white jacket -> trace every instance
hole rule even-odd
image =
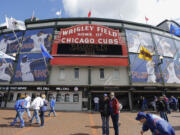
[[[39,110],[42,105],[43,107],[43,99],[40,97],[36,97],[31,104],[31,107],[35,110]]]

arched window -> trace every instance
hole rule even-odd
[[[79,94],[73,94],[73,102],[79,102]]]

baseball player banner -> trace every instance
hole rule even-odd
[[[162,72],[165,84],[166,83],[176,83],[180,84],[180,63],[179,58],[177,59],[169,58],[165,58],[164,57],[163,62],[161,65]]]
[[[2,34],[0,37],[0,51],[1,51],[7,54],[16,53],[17,53],[17,51],[19,47],[19,46],[18,42],[22,42],[22,40],[23,32],[16,32],[17,40],[16,38],[14,34],[15,33]]]
[[[40,29],[32,30],[27,30],[24,36],[23,41],[23,45],[21,49],[21,52],[41,52],[40,44],[43,44],[46,48],[49,51],[51,47],[52,36],[53,32],[53,28],[48,28],[44,29]]]
[[[151,35],[150,33],[137,31],[130,30],[126,30],[127,41],[128,45],[128,50],[129,52],[138,53],[140,52],[140,46],[143,46],[144,47],[152,53],[154,53],[154,46]]]
[[[25,54],[20,54],[18,62],[15,73],[13,80],[15,82],[25,82],[42,81],[46,81],[47,75],[47,68],[45,64],[44,57],[43,59],[42,53],[27,53]],[[47,63],[47,58],[46,61]]]
[[[12,59],[0,58],[0,82],[9,82],[10,81],[12,76],[13,76],[14,73],[13,68],[14,61]]]
[[[173,57],[175,55],[176,51],[175,45],[173,39],[172,39],[165,37],[157,35],[154,34],[153,37],[154,37],[157,48],[157,50],[158,54],[162,56]]]
[[[158,61],[155,55],[154,57],[153,55],[152,60],[153,61],[147,61],[143,59],[139,59],[138,56],[140,54],[129,54],[130,62],[131,78],[131,79],[133,83],[138,82],[142,82],[157,83],[161,82],[162,78],[161,80],[160,72],[158,66]]]

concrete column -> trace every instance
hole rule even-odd
[[[128,94],[129,102],[130,111],[132,111],[133,107],[132,109],[132,94],[129,90]]]

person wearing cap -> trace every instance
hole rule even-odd
[[[139,122],[143,124],[141,132],[141,135],[145,134],[143,133],[149,130],[149,128],[152,133],[152,135],[175,135],[175,132],[171,125],[165,120],[156,115],[148,113],[147,114],[143,112],[139,112],[137,115],[136,120],[141,121]]]
[[[29,109],[30,107],[31,102],[31,98],[29,94],[26,93],[25,96],[27,97],[25,99],[27,103],[27,105],[25,109],[25,110],[27,113],[29,120],[31,119],[31,113]]]
[[[119,135],[119,102],[117,98],[115,97],[114,92],[111,92],[110,95],[110,104],[109,102],[110,108],[110,112],[111,116],[114,129],[115,133],[115,135]]]
[[[100,99],[100,106],[99,110],[101,114],[102,124],[102,135],[109,135],[109,120],[110,112],[109,99],[107,94],[104,94],[104,99],[101,101]]]
[[[16,112],[16,116],[13,121],[10,125],[13,126],[15,125],[19,117],[20,123],[20,128],[22,128],[26,125],[24,125],[23,115],[25,110],[26,104],[27,106],[27,101],[23,98],[25,98],[25,95],[23,94],[21,95],[19,101],[18,99],[15,105],[14,104],[14,109],[15,107],[17,114]]]

